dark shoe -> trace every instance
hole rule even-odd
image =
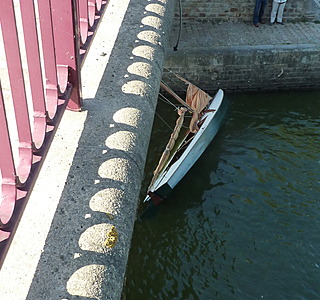
[[[259,25],[257,24],[253,24],[255,27],[259,27]]]
[[[274,25],[274,22],[270,22],[269,24],[270,26]]]
[[[284,23],[282,22],[276,22],[277,24],[284,25]]]

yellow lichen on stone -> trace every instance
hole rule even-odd
[[[113,220],[114,218],[114,216],[110,213],[106,213],[106,214],[110,220]]]
[[[115,227],[116,226],[112,226],[111,230],[108,232],[106,236],[107,236],[105,243],[105,246],[108,248],[113,248],[116,243],[118,238],[118,234]]]

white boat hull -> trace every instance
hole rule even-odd
[[[191,168],[203,153],[218,131],[221,126],[227,110],[227,106],[223,104],[223,98],[224,94],[222,90],[219,89],[211,103],[207,111],[202,118],[204,121],[199,130],[195,135],[190,143],[179,159],[169,167],[166,168],[159,176],[153,185],[149,190],[153,196],[154,194],[161,198],[165,198],[168,193],[176,186]],[[144,201],[148,201],[152,198],[148,195]]]

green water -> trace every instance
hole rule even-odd
[[[175,189],[169,199],[147,218],[136,222],[122,299],[132,300],[155,299],[269,299],[273,300],[286,299],[320,299],[320,115],[320,92],[291,92],[282,93],[239,95],[226,95],[230,102],[230,114],[220,132],[197,163]],[[163,147],[163,136],[168,134],[166,127],[156,118],[153,139],[150,146],[144,189]],[[165,113],[168,122],[172,109],[160,104],[157,111]],[[142,203],[139,214],[146,208]]]

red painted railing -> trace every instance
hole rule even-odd
[[[106,7],[106,2],[101,0],[41,0],[34,2],[34,0],[0,0],[0,22],[2,37],[0,43],[0,105],[0,169],[1,173],[0,182],[1,187],[0,210],[0,259],[9,239],[22,212],[25,203],[51,141],[55,129],[66,107],[77,112],[82,107],[80,68],[85,52],[101,15]]]

